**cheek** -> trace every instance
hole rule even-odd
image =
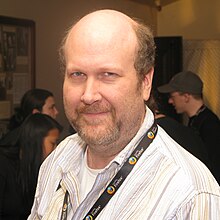
[[[53,143],[57,141],[54,140],[50,141],[49,139],[45,139],[44,141],[43,150],[43,159],[44,159],[55,149],[55,145]]]
[[[113,106],[116,110],[117,114],[122,115],[126,114],[125,113],[125,112],[130,111],[134,106],[132,105],[137,105],[139,106],[141,101],[143,104],[143,98],[137,90],[137,87],[132,87],[132,85],[128,86],[125,86],[121,87],[116,91],[109,92],[109,100]]]
[[[69,105],[73,106],[78,105],[76,104],[80,102],[81,93],[80,95],[80,90],[71,86],[66,83],[64,83],[63,90],[63,95],[64,105],[68,105],[69,107]]]
[[[54,150],[53,146],[48,146],[48,145],[44,147],[44,151],[43,158],[44,156],[43,160],[44,159]]]
[[[49,113],[48,112],[48,110],[47,106],[44,105],[42,109],[42,113],[45,114]]]

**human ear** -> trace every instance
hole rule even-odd
[[[184,93],[184,99],[186,103],[189,102],[190,98],[190,94],[188,93]]]
[[[37,109],[33,109],[32,112],[32,114],[39,113],[41,112]]]
[[[146,102],[149,99],[152,86],[152,82],[154,73],[154,68],[152,67],[145,76],[143,82],[142,81],[143,89],[143,98]]]

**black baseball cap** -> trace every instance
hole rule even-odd
[[[190,71],[182,71],[184,72],[180,72],[173,76],[173,77],[168,84],[167,84],[160,86],[157,88],[159,92],[164,93],[180,92],[184,92],[192,94],[202,94],[203,87],[203,83],[201,79],[200,79],[198,75]]]

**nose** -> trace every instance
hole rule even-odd
[[[55,116],[58,115],[59,112],[56,107],[54,108]]]
[[[169,104],[173,104],[173,99],[170,97],[169,96],[168,102]]]
[[[99,89],[99,84],[98,80],[92,79],[87,79],[87,82],[86,80],[84,91],[82,96],[81,97],[81,101],[85,103],[86,104],[93,104],[93,103],[98,101],[101,100],[101,95]]]

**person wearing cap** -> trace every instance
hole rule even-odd
[[[152,89],[150,97],[148,101],[146,102],[147,106],[151,109],[155,116],[155,119],[158,125],[162,127],[172,138],[184,148],[195,156],[200,160],[210,169],[212,168],[212,164],[208,155],[207,150],[204,143],[199,135],[194,132],[193,132],[192,128],[185,126],[181,123],[168,115],[168,112],[164,102],[163,98],[159,92],[155,89]]]
[[[176,74],[170,81],[170,82],[157,88],[159,92],[164,93],[168,93],[170,94],[168,102],[174,106],[177,113],[185,113],[189,119],[188,123],[188,127],[190,127],[201,137],[205,144],[208,153],[212,163],[212,168],[211,170],[219,184],[220,182],[220,121],[216,114],[211,111],[205,104],[203,98],[203,83],[197,74],[190,71],[184,71]]]

